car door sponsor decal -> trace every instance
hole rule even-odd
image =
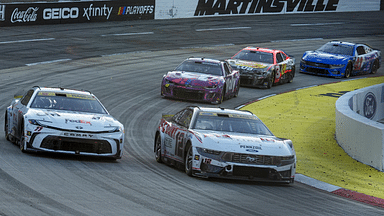
[[[183,149],[185,133],[184,133],[180,131],[178,131],[176,135],[176,141],[175,150],[175,154],[176,156],[180,156],[181,158],[183,151]]]
[[[362,56],[358,57],[357,58],[354,65],[354,70],[361,70],[362,66],[364,61]]]

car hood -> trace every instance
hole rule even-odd
[[[253,71],[251,70],[260,71],[265,71],[269,69],[273,64],[264,63],[262,62],[248,61],[236,59],[230,59],[226,61],[234,68],[242,70],[248,70]]]
[[[30,109],[26,115],[26,120],[36,120],[38,124],[43,126],[65,130],[81,131],[94,132],[108,132],[115,131],[119,129],[123,129],[123,125],[118,121],[111,116],[107,114],[100,114],[79,112],[67,111],[56,110],[40,109]]]
[[[247,154],[268,155],[283,156],[292,155],[294,152],[291,140],[285,140],[272,136],[268,136],[248,134],[239,133],[223,132],[211,132],[204,130],[199,130],[195,132],[201,140],[199,147],[205,148],[217,151],[234,152]]]
[[[219,76],[217,76],[209,74],[197,73],[191,72],[175,71],[171,71],[173,72],[168,72],[165,78],[169,81],[180,85],[201,86],[217,85],[222,78]]]
[[[305,52],[302,59],[306,61],[314,62],[318,63],[333,64],[340,64],[346,61],[348,61],[349,57],[348,56],[335,54],[328,53],[317,51],[308,51],[306,52]]]

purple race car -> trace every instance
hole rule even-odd
[[[220,104],[225,99],[238,96],[240,84],[240,75],[238,70],[232,70],[231,66],[226,62],[217,60],[201,58],[188,58],[181,63],[180,65],[176,67],[174,71],[171,71],[164,75],[161,86],[161,95],[165,97],[197,101],[209,102],[213,104]]]

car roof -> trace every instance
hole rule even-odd
[[[192,57],[185,60],[190,60],[194,61],[203,62],[218,63],[222,63],[224,61],[216,60],[217,59],[203,58],[205,57],[199,58]]]
[[[350,42],[338,41],[331,41],[328,43],[336,44],[340,44],[352,46],[356,46],[358,44]]]
[[[79,94],[92,95],[92,93],[88,91],[84,90],[80,90],[64,88],[60,87],[43,87],[35,86],[34,89],[39,89],[39,91],[47,91],[65,93]]]
[[[255,115],[251,112],[246,110],[242,110],[228,109],[224,108],[206,107],[202,107],[197,106],[193,107],[190,107],[196,109],[203,112],[211,112],[223,114],[233,114],[250,115]]]
[[[259,51],[261,52],[272,53],[281,52],[281,50],[272,49],[268,48],[252,47],[245,47],[247,48],[243,48],[243,50]]]

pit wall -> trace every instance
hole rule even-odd
[[[82,23],[116,21],[145,20],[182,18],[226,16],[249,15],[280,14],[314,13],[370,11],[379,11],[382,7],[384,0],[274,0],[171,0],[120,0],[102,1],[82,0],[54,1],[50,0],[50,2],[38,1],[35,3],[24,3],[20,0],[19,3],[0,3],[0,27],[5,26],[35,25],[52,24]]]
[[[384,124],[377,122],[384,119],[384,83],[357,90],[347,93],[339,98],[336,103],[336,139],[339,145],[343,148],[346,153],[356,160],[373,167],[381,171],[384,171]]]

